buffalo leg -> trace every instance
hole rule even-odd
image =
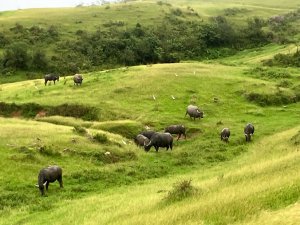
[[[155,146],[155,149],[157,153],[159,148],[159,147]]]
[[[180,138],[181,136],[181,134],[178,134],[177,142]]]
[[[48,191],[49,182],[47,180],[46,185],[46,190]]]
[[[62,177],[58,178],[58,181],[60,185],[60,188],[63,188],[63,184]]]

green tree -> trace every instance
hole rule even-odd
[[[19,42],[11,44],[4,52],[3,61],[3,66],[6,67],[14,68],[19,69],[27,69],[30,61],[30,58],[28,52],[28,47],[26,43],[20,42]]]
[[[40,50],[38,50],[33,53],[33,54],[31,66],[34,70],[35,69],[43,71],[46,71],[48,67],[48,63],[45,53]]]

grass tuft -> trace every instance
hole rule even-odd
[[[174,202],[183,200],[194,195],[198,192],[196,188],[192,186],[191,182],[192,180],[190,179],[188,180],[183,180],[177,183],[175,183],[172,190],[168,192],[168,194],[165,199],[168,202]]]

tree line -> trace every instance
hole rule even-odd
[[[0,70],[2,74],[7,74],[16,70],[42,72],[54,72],[62,74],[75,73],[81,71],[109,68],[120,66],[129,66],[142,64],[165,63],[179,62],[181,60],[193,60],[212,59],[233,54],[242,49],[257,47],[273,42],[285,43],[289,41],[285,34],[292,31],[290,23],[298,19],[300,14],[299,10],[292,14],[284,17],[272,18],[265,20],[257,17],[249,18],[245,24],[241,25],[229,22],[226,17],[222,16],[213,17],[207,22],[182,20],[179,16],[170,14],[166,15],[162,23],[155,26],[145,26],[139,23],[132,27],[124,27],[124,24],[113,23],[104,28],[99,28],[93,32],[85,30],[77,30],[72,38],[66,39],[58,28],[54,26],[44,28],[37,26],[28,27],[18,24],[5,31],[0,32],[0,48],[3,53],[0,59]]]

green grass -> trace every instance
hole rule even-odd
[[[272,94],[277,88],[278,79],[262,79],[247,72],[253,69],[252,64],[229,66],[212,62],[208,63],[191,62],[187,63],[141,66],[84,74],[85,79],[82,86],[73,86],[68,76],[66,83],[62,80],[55,85],[43,86],[43,80],[32,80],[1,85],[0,101],[22,104],[31,102],[53,106],[65,103],[81,104],[96,107],[99,111],[100,121],[86,121],[69,117],[55,116],[24,120],[20,118],[2,118],[0,138],[2,176],[0,201],[2,206],[1,215],[8,219],[1,223],[32,223],[39,224],[53,218],[62,217],[56,224],[71,223],[74,214],[79,214],[77,223],[106,224],[137,224],[147,220],[150,225],[155,221],[164,224],[184,223],[193,224],[197,221],[210,224],[225,224],[251,222],[253,218],[258,219],[262,210],[278,211],[298,201],[299,178],[296,174],[299,156],[295,142],[290,140],[298,128],[286,131],[297,124],[299,107],[299,103],[267,107],[248,101],[245,94],[249,92],[266,93]],[[146,126],[159,131],[169,124],[183,123],[188,129],[187,140],[175,142],[173,152],[167,152],[162,149],[156,154],[153,150],[148,153],[134,146],[131,138]],[[50,164],[57,164],[63,167],[65,188],[60,190],[57,184],[51,184],[46,198],[41,198],[39,192],[34,187],[39,169]],[[190,180],[196,191],[179,201],[164,201],[168,192],[172,192],[172,186],[179,181]],[[191,103],[196,104],[203,109],[205,118],[194,121],[184,117],[186,106]],[[246,144],[244,140],[243,127],[248,122],[252,122],[256,129],[253,143]],[[228,144],[219,141],[219,132],[224,127],[230,127],[232,135]],[[290,70],[291,76],[287,79],[297,86],[299,73],[295,70]],[[87,131],[83,133],[74,132],[74,126],[81,126]],[[118,208],[115,204],[120,201],[127,206]],[[76,211],[79,205],[85,205],[80,214]],[[284,88],[288,93],[294,91],[293,87]],[[107,211],[106,207],[114,207],[114,212]],[[165,216],[174,211],[171,219]],[[102,212],[100,217],[94,212]],[[94,140],[98,135],[100,141]],[[108,150],[111,154],[105,155]]]
[[[25,120],[20,112],[13,112],[5,118],[0,116],[0,224],[53,224],[250,224],[299,224],[300,194],[299,111],[300,72],[294,68],[270,68],[262,66],[261,60],[271,58],[274,54],[295,51],[295,46],[268,45],[262,48],[247,50],[230,57],[203,62],[184,62],[176,64],[162,64],[113,69],[83,74],[84,78],[82,86],[73,86],[72,77],[61,78],[55,85],[44,86],[43,79],[28,80],[11,83],[9,78],[0,78],[0,102],[13,103],[25,107],[28,102],[53,108],[63,104],[83,105],[97,108],[97,120],[88,121],[83,119],[56,115],[36,116],[32,112]],[[8,27],[21,20],[28,26],[47,12],[47,18],[41,20],[41,24],[57,23],[63,29],[74,31],[84,25],[91,29],[105,16],[108,20],[125,20],[133,24],[138,20],[147,23],[158,22],[163,9],[168,10],[168,5],[159,6],[155,1],[133,1],[128,3],[112,4],[109,9],[98,7],[67,9],[43,9],[39,15],[35,10],[23,10],[1,13],[0,20]],[[194,7],[200,15],[217,15],[226,8],[236,7],[249,9],[247,16],[263,12],[263,17],[289,11],[299,5],[296,1],[264,1],[250,0],[245,3],[238,1],[185,1],[177,0],[170,3],[175,7]],[[132,139],[136,134],[147,127],[159,131],[172,124],[184,124],[187,128],[187,140],[175,141],[172,152],[161,148],[157,154],[153,149],[147,153],[141,148],[136,147]],[[45,166],[59,164],[63,169],[64,188],[60,190],[58,182],[51,184],[45,198],[40,196],[39,190],[35,186],[39,170]],[[184,115],[188,104],[197,104],[204,112],[204,119],[194,121]],[[255,133],[251,142],[246,144],[243,132],[244,125],[251,121],[255,127]],[[229,143],[220,142],[219,132],[225,127],[229,127],[231,131]],[[114,12],[115,17],[105,13],[110,10]],[[83,20],[79,24],[74,20]],[[129,8],[132,13],[127,15]],[[237,14],[233,19],[239,19]],[[289,101],[296,96],[295,101]]]
[[[299,127],[273,135],[250,145],[249,152],[233,161],[211,168],[199,168],[183,175],[148,181],[142,184],[125,187],[116,187],[103,193],[85,197],[78,200],[55,202],[55,209],[35,212],[21,211],[4,219],[3,222],[8,221],[12,224],[22,222],[28,224],[34,221],[34,224],[42,224],[48,221],[55,221],[55,224],[71,224],[75,222],[83,224],[138,224],[142,223],[149,224],[230,224],[256,224],[260,221],[264,224],[297,224],[299,204],[295,203],[299,200],[299,193],[300,183],[298,173],[300,156],[296,146],[291,143],[290,138],[299,131]],[[199,191],[178,202],[164,202],[166,198],[174,185],[186,178],[191,179],[192,185]]]
[[[224,0],[218,1],[212,0],[188,1],[184,0],[168,1],[171,5],[159,4],[154,0],[148,0],[146,1],[130,1],[126,3],[119,3],[101,6],[91,7],[62,8],[48,9],[27,9],[14,11],[4,12],[0,14],[0,26],[7,29],[13,26],[17,23],[27,26],[38,25],[44,27],[55,25],[62,31],[66,31],[64,33],[66,37],[72,37],[75,32],[83,27],[87,30],[92,31],[105,24],[121,21],[127,26],[133,26],[137,23],[148,25],[152,25],[160,22],[164,15],[170,12],[170,8],[179,8],[186,12],[190,11],[186,8],[189,6],[203,18],[219,15],[224,13],[224,9],[233,8],[245,8],[249,11],[246,13],[238,14],[231,19],[238,21],[242,21],[250,17],[258,15],[267,18],[271,16],[288,12],[298,8],[300,5],[296,0],[282,1],[275,2],[270,0],[262,2],[257,0],[247,1],[247,3],[239,1],[230,1]],[[198,19],[193,16],[186,15],[186,19]]]

